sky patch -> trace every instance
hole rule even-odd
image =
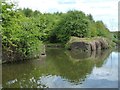
[[[118,1],[120,0],[13,0],[11,1],[16,1],[18,3],[18,7],[23,8],[29,8],[34,10],[38,10],[43,13],[47,12],[51,13],[56,12],[67,12],[69,10],[77,10],[85,12],[87,14],[92,14],[93,18],[97,21],[98,20],[102,20],[106,25],[109,29],[111,31],[117,31],[118,29]]]

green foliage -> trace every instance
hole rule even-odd
[[[44,42],[58,43],[62,43],[65,44],[70,38],[71,36],[80,37],[80,38],[101,36],[110,38],[111,36],[111,34],[107,28],[102,21],[99,21],[95,22],[91,14],[89,15],[84,15],[86,14],[81,11],[75,11],[77,10],[72,11],[69,11],[65,13],[57,12],[52,14],[50,13],[42,13],[36,10],[34,12],[33,10],[28,8],[20,9],[16,9],[14,4],[12,3],[8,3],[5,1],[6,2],[2,2],[2,26],[0,26],[0,29],[2,29],[2,41],[3,49],[5,52],[9,52],[11,53],[16,51],[23,55],[21,56],[27,57],[34,53],[36,56],[36,52],[38,52],[43,48],[40,48],[42,44],[42,40]]]
[[[111,35],[109,31],[106,27],[102,21],[97,21],[96,23],[93,19],[92,15],[88,15],[86,16],[83,12],[79,11],[69,11],[66,13],[62,13],[62,14],[59,21],[53,29],[51,34],[50,35],[50,42],[53,42],[51,43],[56,42],[54,43],[59,42],[66,43],[70,38],[72,36],[81,37],[79,38],[90,37],[94,37],[98,36],[109,37],[107,38],[111,37]]]
[[[56,41],[54,42],[60,42],[65,43],[69,40],[70,36],[85,37],[89,36],[88,35],[89,30],[88,29],[88,21],[84,13],[83,12],[75,11],[68,11],[67,13],[62,15],[60,19],[61,19],[56,25],[54,29],[53,30],[52,34],[50,38],[54,38],[54,40]],[[57,40],[55,40],[55,39],[59,39]]]
[[[28,8],[25,8],[22,10],[24,14],[26,17],[30,17],[33,16],[33,11],[32,10]]]
[[[97,30],[97,29],[94,22],[89,22],[89,28],[90,32],[89,33],[89,37],[96,37],[98,33]]]
[[[34,16],[35,17],[41,15],[41,12],[37,11],[39,10],[32,11],[34,10],[27,8],[23,8],[25,9],[17,9],[20,11],[27,17],[33,17]]]
[[[94,21],[94,20],[91,14],[87,15],[87,16],[90,21]]]
[[[102,21],[97,21],[96,24],[96,26],[98,34],[97,33],[98,36],[109,37],[110,36],[110,32],[109,31],[106,27]]]
[[[120,40],[120,31],[115,31],[117,32],[111,32],[111,33],[113,36],[113,38]]]
[[[40,49],[42,49],[39,47],[43,44],[41,42],[36,36],[39,34],[37,29],[35,29],[31,19],[26,17],[20,12],[16,10],[13,10],[14,4],[9,4],[4,2],[3,4],[2,2],[2,13],[3,11],[2,18],[3,22],[2,23],[2,42],[3,52],[9,53],[13,54],[14,51],[14,53],[16,52],[22,55],[20,56],[26,58],[27,58],[31,56],[36,55],[40,53]],[[8,57],[10,57],[9,54]],[[12,54],[11,58],[13,56]]]
[[[112,38],[113,42],[114,42],[118,45],[120,45],[120,31],[115,31],[117,32],[111,32],[112,36]]]

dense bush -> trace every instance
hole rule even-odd
[[[68,12],[64,14],[63,12],[63,14],[60,18],[59,22],[55,24],[57,25],[55,26],[54,26],[51,34],[50,35],[50,42],[59,42],[66,43],[72,35],[73,36],[80,37],[80,38],[89,37],[93,37],[98,36],[109,37],[107,38],[111,37],[111,35],[109,31],[102,21],[97,21],[95,22],[92,17],[91,15],[85,15],[83,12],[79,11],[68,11]]]
[[[89,36],[88,35],[89,30],[88,29],[88,23],[87,18],[86,18],[84,13],[83,12],[75,11],[68,11],[67,13],[62,16],[61,15],[61,20],[57,23],[52,32],[52,34],[50,38],[56,38],[54,39],[56,43],[57,42],[62,42],[64,43],[69,40],[70,36],[85,37]]]
[[[34,23],[31,22],[33,21],[29,18],[25,17],[22,13],[17,10],[13,9],[14,8],[14,4],[10,3],[7,3],[3,2],[2,5],[2,41],[3,53],[3,57],[5,52],[6,53],[5,57],[13,57],[14,60],[13,54],[14,56],[14,53],[18,53],[20,55],[21,59],[30,57],[32,55],[36,56],[35,55],[39,54],[41,48],[40,47],[42,44],[40,40],[35,36],[38,36],[39,35],[38,30],[34,27]]]
[[[14,4],[12,3],[8,3],[5,1],[6,2],[2,2],[2,26],[0,26],[1,29],[2,27],[2,42],[3,52],[11,53],[16,51],[16,52],[21,54],[21,56],[26,57],[30,56],[31,55],[33,56],[38,54],[41,51],[42,47],[41,49],[42,42],[61,43],[65,43],[69,40],[71,36],[74,36],[82,38],[87,37],[92,37],[101,36],[110,38],[111,36],[111,34],[107,28],[102,21],[97,21],[95,22],[91,15],[87,15],[81,11],[75,11],[77,10],[71,11],[69,11],[65,13],[60,12],[52,13],[42,13],[36,10],[37,11],[34,11],[28,8],[20,9],[16,9]]]

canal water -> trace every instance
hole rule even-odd
[[[92,52],[86,52],[82,53],[78,51],[67,51],[63,49],[54,49],[50,48],[46,50],[47,57],[41,57],[40,59],[30,60],[15,63],[7,64],[3,64],[2,67],[2,87],[5,88],[117,88],[118,86],[118,56],[119,52],[114,50],[107,50]]]

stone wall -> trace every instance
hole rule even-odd
[[[93,51],[97,50],[108,49],[110,45],[109,44],[107,41],[107,39],[103,38],[94,38],[96,39],[87,40],[83,39],[85,40],[79,39],[75,41],[72,40],[72,42],[68,42],[67,45],[70,47],[67,49],[73,50],[74,49],[78,49],[82,51],[86,51],[90,50]]]

